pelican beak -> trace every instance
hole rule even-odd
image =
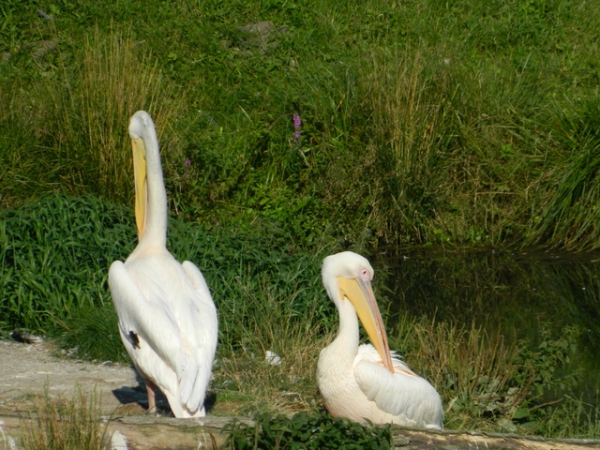
[[[147,197],[147,178],[146,167],[145,146],[143,140],[140,138],[131,139],[132,144],[135,185],[135,210],[136,224],[138,232],[138,238],[141,239],[144,235],[146,223]]]
[[[370,282],[366,282],[359,278],[349,279],[342,277],[338,277],[338,285],[340,289],[341,298],[346,298],[352,303],[356,310],[359,318],[369,337],[382,359],[384,366],[392,373],[394,373],[388,341],[383,322]]]

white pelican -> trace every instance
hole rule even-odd
[[[443,429],[443,410],[440,396],[431,384],[414,373],[409,367],[390,352],[382,319],[371,286],[374,271],[367,259],[353,252],[343,252],[325,258],[322,268],[322,280],[329,296],[336,306],[340,317],[340,328],[336,339],[321,352],[318,363],[317,380],[325,406],[333,417],[344,417],[357,422],[365,423],[367,419],[376,424],[393,423],[398,425],[439,429]],[[357,313],[374,346],[369,344],[359,345],[359,330]]]
[[[129,131],[133,149],[136,199],[135,210],[139,244],[125,262],[113,261],[109,271],[109,285],[114,305],[119,318],[119,329],[122,340],[134,364],[147,386],[149,412],[155,412],[155,386],[166,395],[174,417],[201,417],[205,415],[204,403],[205,393],[210,377],[216,349],[218,325],[217,313],[207,285],[200,271],[193,263],[186,261],[181,264],[175,260],[166,247],[167,215],[167,200],[155,127],[149,114],[139,110],[131,119]]]

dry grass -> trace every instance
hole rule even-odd
[[[100,450],[106,448],[107,440],[106,431],[108,423],[102,424],[100,420],[100,411],[95,394],[88,398],[79,390],[70,401],[63,398],[56,400],[50,398],[48,392],[44,395],[35,398],[30,421],[27,427],[27,433],[22,440],[21,447],[31,450]]]
[[[73,195],[92,191],[112,200],[123,201],[131,197],[132,187],[131,152],[127,135],[127,123],[135,111],[145,109],[153,116],[163,148],[170,145],[172,139],[163,138],[163,132],[172,118],[179,116],[183,107],[183,94],[161,75],[143,43],[137,43],[130,37],[115,33],[105,37],[97,31],[86,39],[80,60],[75,67],[67,63],[67,55],[59,52],[57,69],[47,73],[38,86],[36,96],[44,99],[38,123],[44,127],[36,132],[47,147],[47,153],[53,153],[59,168],[61,183],[73,190]]]
[[[287,343],[280,343],[285,346],[285,352],[275,352],[281,358],[275,363],[268,362],[265,351],[260,350],[256,352],[250,351],[227,352],[228,356],[221,359],[215,367],[214,372],[217,382],[212,384],[217,396],[216,413],[245,414],[261,411],[277,411],[287,414],[314,408],[319,400],[316,382],[316,366],[321,348],[318,344],[302,343],[289,336]]]
[[[388,55],[373,55],[370,66],[366,70],[360,85],[365,92],[363,105],[370,114],[371,142],[367,149],[368,159],[374,164],[375,197],[379,202],[375,207],[375,216],[383,219],[379,226],[391,236],[398,231],[397,226],[412,229],[412,233],[419,234],[419,226],[427,217],[428,211],[434,208],[434,196],[442,196],[447,186],[437,186],[442,174],[440,161],[445,158],[448,136],[448,106],[451,101],[445,70],[434,76],[427,72],[427,65],[421,54],[414,55],[397,55],[391,59]],[[420,242],[426,239],[424,235],[419,237]],[[389,220],[390,214],[394,216],[394,220]]]
[[[290,412],[309,409],[319,399],[316,384],[316,367],[320,350],[330,342],[330,335],[324,333],[320,322],[317,318],[317,308],[328,301],[324,299],[315,302],[313,307],[305,311],[294,311],[294,298],[300,292],[300,288],[286,293],[274,285],[273,280],[266,274],[255,284],[241,278],[236,279],[245,297],[220,307],[221,331],[224,335],[219,352],[222,356],[215,367],[215,382],[211,385],[217,393],[217,407],[231,408],[232,403],[240,402],[240,408],[234,413],[246,413],[254,411],[275,410]],[[267,360],[267,351],[273,352],[281,358],[276,363]]]
[[[395,341],[398,347],[406,350],[407,362],[420,374],[430,380],[440,393],[445,403],[446,417],[445,423],[448,428],[463,429],[476,423],[480,429],[485,417],[511,419],[518,408],[526,404],[533,389],[536,374],[532,367],[519,358],[519,348],[514,345],[507,345],[499,331],[488,332],[475,326],[463,327],[442,322],[421,322],[404,319],[399,326],[398,334]]]

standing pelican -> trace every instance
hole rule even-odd
[[[145,382],[148,393],[148,412],[155,412],[155,387],[159,388],[166,396],[175,417],[201,417],[205,415],[204,400],[216,350],[218,325],[217,313],[207,285],[201,273],[193,263],[186,261],[181,264],[175,260],[166,247],[167,215],[167,199],[164,185],[156,130],[149,114],[140,110],[131,118],[129,132],[132,142],[136,193],[135,212],[139,243],[125,262],[113,261],[109,271],[109,285],[114,305],[119,318],[119,329],[122,340],[135,366]]]
[[[382,319],[371,286],[374,271],[367,259],[353,252],[343,252],[325,258],[322,269],[322,279],[328,295],[337,307],[340,318],[340,328],[336,339],[321,352],[318,363],[317,380],[325,406],[332,416],[348,418],[353,421],[364,423],[367,419],[376,424],[391,423],[399,425],[443,429],[443,410],[440,396],[432,385],[417,375],[405,364],[390,352]],[[374,346],[369,344],[359,345],[359,331],[357,313]]]

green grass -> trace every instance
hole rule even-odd
[[[66,342],[77,342],[84,356],[95,358],[119,359],[118,355],[86,354],[85,348],[99,348],[94,342],[104,320],[113,324],[115,317],[107,286],[108,267],[116,259],[124,260],[133,250],[137,242],[133,217],[127,209],[100,201],[95,197],[72,197],[57,195],[44,197],[24,207],[3,212],[0,217],[2,226],[0,259],[2,267],[0,316],[6,329],[21,327],[34,331],[45,331],[50,334],[67,332]],[[328,303],[322,301],[319,273],[320,269],[320,254],[295,253],[286,238],[275,229],[266,230],[260,236],[237,230],[211,229],[173,217],[169,229],[168,248],[180,260],[190,259],[200,267],[210,285],[222,319],[244,317],[244,321],[226,319],[221,327],[220,343],[239,350],[248,334],[257,336],[252,326],[268,312],[279,312],[284,319],[279,323],[266,323],[270,328],[263,331],[264,347],[279,341],[288,331],[286,327],[299,323],[306,324],[306,318],[330,324]],[[115,328],[106,347],[114,347],[113,340],[120,341]],[[96,307],[108,309],[96,311]]]
[[[598,6],[588,2],[533,1],[527,2],[464,0],[445,5],[434,1],[382,2],[370,1],[345,5],[329,2],[177,2],[166,4],[123,2],[97,5],[84,2],[23,4],[9,1],[3,7],[1,32],[4,44],[0,72],[0,99],[10,107],[0,120],[3,206],[16,205],[50,191],[98,195],[125,205],[131,190],[126,122],[135,109],[148,108],[158,124],[170,198],[176,211],[197,222],[238,227],[258,220],[277,223],[297,245],[316,246],[326,239],[363,246],[384,242],[464,244],[538,244],[577,249],[597,248],[594,201],[598,182],[585,154],[593,155],[598,105],[597,22]],[[273,24],[262,38],[246,25],[270,20]],[[296,112],[302,119],[301,138],[296,142],[291,117]],[[46,20],[37,9],[53,18]]]

